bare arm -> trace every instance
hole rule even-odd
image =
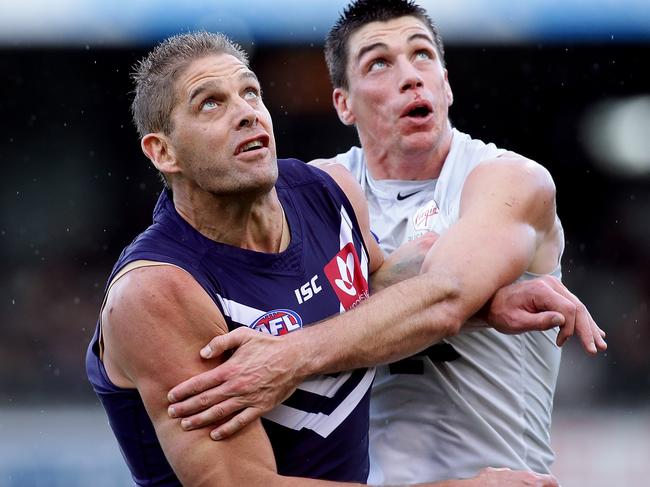
[[[393,361],[414,354],[440,339],[457,333],[466,319],[477,311],[499,287],[511,282],[526,269],[536,272],[548,272],[556,265],[562,237],[555,214],[554,186],[547,172],[536,164],[505,160],[477,168],[467,181],[463,195],[460,221],[433,245],[425,261],[426,270],[423,274],[381,291],[353,310],[292,335],[282,343],[271,337],[254,334],[242,329],[211,341],[200,353],[206,358],[230,349],[237,349],[233,357],[221,366],[175,387],[170,393],[170,402],[184,401],[173,405],[169,414],[190,417],[188,427],[207,424],[226,415],[255,404],[262,411],[272,409],[278,399],[260,392],[286,383],[293,386],[313,373],[343,370]],[[606,347],[599,330],[582,304],[555,279],[548,277],[534,284],[517,283],[499,291],[490,302],[489,317],[499,330],[508,333],[563,326],[558,343],[576,331],[585,347],[591,352]],[[286,364],[276,376],[265,374],[259,359],[275,347],[285,349]],[[237,417],[216,429],[215,437],[228,436],[248,421]],[[345,189],[360,192],[358,185],[340,181],[339,172],[332,175]],[[350,200],[362,209],[356,215],[368,215],[363,198],[354,197]],[[542,311],[538,319],[526,319],[523,327],[520,317]],[[213,406],[228,400],[227,407]],[[194,395],[202,391],[201,401]],[[213,405],[207,411],[203,403]],[[523,290],[534,290],[532,296]]]
[[[103,317],[103,329],[105,341],[105,362],[112,379],[126,387],[136,387],[142,397],[164,452],[181,483],[189,487],[225,485],[320,486],[347,484],[278,476],[271,445],[258,419],[225,442],[212,442],[206,430],[183,431],[179,421],[168,416],[166,395],[171,385],[216,365],[221,361],[220,356],[207,362],[197,357],[195,351],[206,340],[215,334],[224,334],[228,329],[218,309],[196,281],[184,271],[171,266],[159,266],[134,270],[118,281],[110,292]]]
[[[425,259],[420,276],[404,281],[378,293],[365,303],[345,315],[336,317],[293,337],[298,349],[315,352],[303,365],[305,373],[342,370],[392,361],[417,352],[434,342],[458,332],[463,323],[483,306],[497,289],[512,282],[526,270],[538,273],[550,272],[557,266],[562,245],[561,229],[555,213],[555,188],[548,172],[536,163],[519,159],[499,160],[477,167],[468,178],[463,191],[459,221],[436,241]],[[581,338],[591,353],[596,351],[595,340],[600,337],[589,321],[575,324],[580,328]],[[326,352],[319,346],[328,343]]]
[[[512,282],[525,271],[540,274],[550,273],[557,267],[564,243],[562,230],[555,210],[555,187],[549,174],[542,166],[519,157],[496,159],[488,164],[479,165],[468,177],[463,189],[459,220],[436,243],[425,259],[422,272],[438,271],[449,273],[457,279],[463,291],[459,298],[458,309],[474,308],[489,300],[495,291]],[[563,300],[557,309],[566,317],[558,337],[558,345],[562,345],[570,335],[576,334],[587,352],[592,354],[605,349],[604,334],[594,322],[583,304],[554,278],[546,277],[543,283],[562,293]],[[492,311],[502,297],[497,294],[490,303],[491,307],[486,316],[496,329],[505,333],[526,331],[510,324],[504,326]]]
[[[184,432],[177,421],[167,415],[166,390],[174,383],[213,366],[221,361],[220,356],[208,361],[201,361],[195,354],[196,347],[212,335],[225,333],[227,328],[223,318],[214,304],[193,278],[183,271],[172,266],[159,266],[133,270],[116,283],[109,294],[102,319],[105,344],[104,360],[112,380],[123,387],[136,387],[142,397],[166,456],[182,484],[188,487],[204,487],[222,485],[312,486],[316,487],[362,485],[278,476],[271,445],[258,419],[225,442],[212,442],[204,429]],[[524,487],[534,481],[544,482],[544,486],[557,487],[553,478],[526,472],[495,471],[483,471],[475,479],[453,480],[421,485],[432,487],[468,487],[497,485],[501,486]]]

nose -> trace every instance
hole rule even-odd
[[[398,61],[399,73],[399,85],[401,93],[414,89],[423,87],[423,80],[419,71],[408,59],[402,59]]]
[[[253,127],[258,124],[258,114],[256,110],[247,102],[245,100],[241,100],[239,104],[239,112],[237,115],[238,122],[237,123],[238,128]]]

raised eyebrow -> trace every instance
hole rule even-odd
[[[251,79],[252,79],[258,84],[260,84],[258,79],[255,73],[251,71],[245,71],[239,76],[240,80]]]
[[[189,104],[192,104],[194,100],[198,97],[203,93],[213,88],[220,89],[220,83],[213,81],[208,81],[194,88],[191,92],[189,98]],[[257,84],[259,84],[259,80],[253,71],[247,71],[239,75],[239,80],[251,79],[255,80]]]
[[[373,50],[378,49],[388,49],[388,45],[382,42],[377,42],[366,46],[362,47],[356,57],[356,62],[358,63],[365,54]]]
[[[189,100],[189,104],[192,104],[194,100],[206,91],[210,90],[212,88],[218,89],[220,86],[220,84],[214,81],[209,81],[194,88],[190,93]]]
[[[366,46],[362,47],[357,55],[356,59],[358,63],[363,56],[367,53],[375,49],[388,49],[388,45],[382,42],[377,42]],[[411,42],[415,40],[424,40],[428,42],[431,46],[435,48],[435,45],[433,41],[428,35],[421,33],[415,33],[408,37],[407,41]]]
[[[423,40],[428,42],[431,46],[435,48],[435,45],[432,39],[428,35],[421,33],[416,33],[408,37],[408,42],[411,42],[415,40]]]

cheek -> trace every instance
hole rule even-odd
[[[381,124],[388,121],[387,115],[391,112],[391,97],[385,90],[377,89],[373,89],[361,94],[360,100],[363,101],[356,106],[355,115],[360,113],[367,122],[374,125]]]

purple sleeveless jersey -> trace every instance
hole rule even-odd
[[[174,264],[188,271],[211,297],[225,318],[230,330],[245,325],[264,333],[284,335],[351,308],[368,296],[367,273],[368,259],[356,218],[348,200],[336,184],[328,175],[297,160],[278,160],[279,176],[276,188],[290,227],[291,239],[289,247],[279,254],[266,254],[215,242],[203,236],[179,216],[167,191],[163,191],[154,210],[153,223],[124,250],[114,267],[109,282],[122,267],[135,260],[150,260]],[[365,482],[368,474],[368,402],[374,369],[360,369],[350,372],[316,377],[302,384],[295,393],[263,418],[263,424],[271,442],[280,474],[343,481]],[[111,426],[136,484],[144,486],[180,486],[179,482],[165,458],[137,390],[116,387],[110,380],[99,357],[97,330],[87,351],[86,364],[88,377],[108,415]]]

